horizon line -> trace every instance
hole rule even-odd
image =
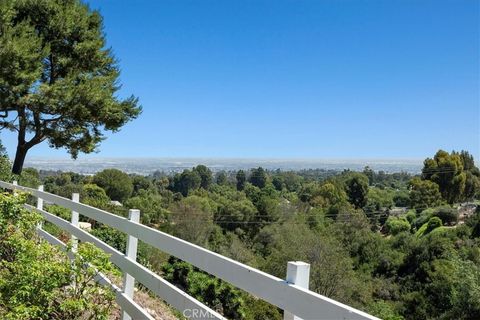
[[[169,156],[103,156],[73,159],[69,157],[51,156],[33,156],[27,157],[26,161],[31,160],[55,160],[78,161],[95,159],[96,160],[109,159],[130,160],[137,159],[154,160],[158,159],[181,160],[273,160],[282,161],[286,160],[291,161],[307,161],[330,160],[374,160],[378,161],[383,160],[392,160],[415,161],[422,161],[426,158],[402,157],[357,157],[359,158],[351,157],[217,157],[195,156],[178,156],[180,157]]]

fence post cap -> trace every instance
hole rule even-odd
[[[129,220],[133,221],[134,222],[139,222],[140,214],[140,210],[136,209],[129,209]]]
[[[298,266],[310,266],[310,264],[302,261],[290,261],[287,263],[293,265]]]

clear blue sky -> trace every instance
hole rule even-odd
[[[431,155],[438,149],[468,149],[478,158],[480,154],[479,67],[479,0],[428,1],[359,0],[301,1],[179,1],[131,1],[97,0],[88,3],[103,14],[108,42],[119,59],[121,68],[122,96],[133,94],[139,97],[144,110],[140,117],[103,142],[96,157],[250,157],[273,158],[423,158]],[[65,151],[51,151],[46,144],[31,150],[30,156],[66,156]],[[12,157],[15,140],[10,136],[3,136]]]

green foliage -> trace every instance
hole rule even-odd
[[[466,221],[467,225],[468,225],[472,228],[471,235],[474,238],[480,238],[480,207],[477,207],[475,214]]]
[[[125,173],[117,169],[106,169],[99,172],[93,177],[93,182],[100,187],[104,189],[106,193],[110,198],[110,199],[122,202],[128,198],[132,194],[133,190],[133,185],[131,180],[129,176]]]
[[[266,227],[256,239],[260,250],[260,245],[267,248],[270,253],[267,255],[263,269],[270,273],[284,279],[286,272],[287,261],[307,261],[311,264],[310,289],[332,298],[337,299],[346,303],[351,302],[351,284],[353,276],[352,262],[348,254],[337,240],[330,236],[314,232],[305,225],[293,223],[278,226],[274,225]]]
[[[0,154],[0,180],[3,181],[10,182],[14,180],[14,176],[11,172],[12,165],[7,155],[2,154],[1,156]]]
[[[411,227],[410,223],[409,222],[406,217],[394,217],[390,216],[386,221],[385,225],[389,234],[395,235],[401,232],[406,232],[410,231]]]
[[[224,282],[194,268],[190,264],[171,257],[168,262],[163,266],[163,270],[166,280],[167,280],[179,286],[188,293],[207,305],[220,312],[227,317],[237,319],[241,319],[245,318],[246,310],[247,306],[245,305],[244,296],[239,290],[232,287]]]
[[[427,226],[426,233],[430,232],[436,228],[441,227],[443,224],[442,220],[438,217],[433,217],[429,219]]]
[[[226,171],[222,171],[218,173],[216,177],[216,183],[219,185],[224,186],[228,184],[228,178],[226,173],[224,172]]]
[[[193,167],[193,171],[197,172],[200,177],[200,187],[206,190],[211,186],[212,182],[213,179],[211,170],[209,169],[204,165],[199,165],[194,168]]]
[[[382,301],[377,301],[371,305],[369,307],[369,312],[374,315],[384,320],[403,320],[404,318],[396,311],[394,306],[390,303],[380,300]]]
[[[136,175],[131,175],[131,178],[133,186],[133,196],[135,196],[142,192],[154,191],[155,189],[154,183],[153,183],[152,179],[149,178],[144,176],[135,174]]]
[[[443,319],[476,319],[479,315],[479,286],[479,266],[467,260],[460,259],[455,249],[456,238],[444,233],[431,232],[430,234],[413,242],[406,248],[407,254],[402,267],[400,267],[399,273],[403,280],[403,284],[408,291],[401,296],[405,314],[412,318]]]
[[[21,173],[26,154],[30,148],[46,140],[51,147],[59,148],[64,147],[75,159],[79,152],[92,153],[104,138],[104,130],[116,131],[128,121],[137,117],[140,112],[136,98],[131,97],[121,101],[116,94],[119,88],[118,80],[120,72],[112,52],[106,45],[102,19],[98,11],[93,11],[80,0],[64,1],[55,0],[25,1],[5,0],[0,7],[0,86],[0,110],[6,115],[16,113],[17,117],[3,117],[0,125],[18,133],[18,144],[13,170],[17,174]],[[30,132],[33,133],[29,141],[26,134]]]
[[[18,183],[23,186],[34,188],[36,189],[41,184],[40,180],[39,173],[36,169],[32,168],[25,168],[22,172],[20,176],[19,175]]]
[[[456,209],[449,207],[440,207],[433,212],[433,216],[440,218],[440,220],[444,223],[449,225],[456,224],[458,220],[459,217],[458,212]]]
[[[246,181],[246,175],[244,171],[243,170],[239,170],[236,175],[236,184],[237,190],[241,191],[244,190]]]
[[[346,193],[342,185],[336,181],[327,181],[322,184],[317,182],[313,182],[307,183],[302,186],[299,191],[299,197],[301,201],[307,202],[312,206],[324,208],[328,208],[332,206],[338,206],[336,207],[344,206],[348,205],[348,198]]]
[[[431,232],[435,229],[441,227],[443,224],[442,220],[440,218],[436,217],[433,217],[429,219],[427,223],[423,224],[417,232],[416,231],[416,236],[419,237],[423,236]]]
[[[70,172],[66,172],[46,177],[44,180],[45,191],[53,193],[61,196],[67,198],[71,198],[72,193],[82,193],[82,187],[80,184],[81,180],[83,180],[83,177],[77,174]]]
[[[124,201],[125,207],[105,206],[106,210],[125,216],[129,207],[142,209],[142,222],[223,255],[284,278],[288,261],[301,260],[311,264],[310,289],[385,319],[478,319],[478,267],[480,263],[480,216],[478,212],[466,219],[464,224],[456,223],[457,211],[447,207],[438,207],[443,201],[437,182],[415,178],[405,173],[392,174],[367,170],[365,175],[349,171],[337,173],[325,170],[306,170],[298,172],[264,171],[265,179],[257,186],[247,181],[241,172],[220,172],[216,182],[208,183],[209,170],[200,166],[169,177],[160,172],[148,177],[130,176],[135,191]],[[171,260],[167,263],[168,256],[140,243],[139,258],[144,264],[165,275],[178,286],[227,316],[252,320],[263,319],[281,319],[281,311],[257,298],[235,289],[181,261]],[[83,199],[105,199],[102,189],[92,184],[93,179],[76,175],[56,173],[54,177],[44,177],[46,186],[60,193],[81,187]],[[125,250],[125,234],[97,223],[90,232],[120,250]],[[464,154],[464,168],[471,168],[472,175],[476,169],[468,154]],[[407,207],[406,213],[394,216],[393,205]],[[70,213],[49,205],[48,210],[70,217]],[[474,204],[462,207],[460,221],[465,220],[466,209]],[[237,185],[228,180],[237,177]],[[207,177],[202,183],[202,172]]]
[[[255,217],[257,210],[250,200],[245,199],[240,201],[226,201],[220,205],[215,215],[215,222],[219,224],[222,228],[228,230],[233,231],[238,228],[248,231],[248,229],[252,227],[247,224],[250,222],[255,222]]]
[[[65,220],[70,221],[71,217],[71,212],[69,209],[56,205],[50,205],[46,206],[46,211],[55,215]]]
[[[260,299],[255,298],[251,296],[247,296],[245,304],[247,306],[245,313],[246,313],[245,318],[247,320],[282,320],[283,316],[279,310],[270,304]]]
[[[345,178],[345,190],[347,194],[350,203],[356,208],[363,208],[367,204],[368,188],[368,179],[365,175],[358,173],[348,173]]]
[[[137,196],[130,198],[125,202],[125,207],[132,209],[139,209],[141,213],[141,222],[147,225],[158,224],[162,222],[166,219],[168,215],[168,211],[164,207],[164,201],[160,195],[149,192],[140,192]]]
[[[314,191],[312,200],[310,201],[314,206],[318,206],[326,208],[334,205],[346,204],[348,200],[347,195],[343,189],[337,184],[330,182],[326,182],[319,187],[317,192]]]
[[[426,180],[421,180],[418,178],[414,178],[409,182],[410,190],[410,202],[412,207],[420,211],[429,207],[438,206],[441,202],[441,196],[438,185],[436,183]]]
[[[468,152],[462,151],[460,154],[456,152],[450,153],[440,150],[435,155],[433,159],[427,158],[424,162],[424,167],[422,170],[422,178],[437,183],[443,198],[450,204],[455,202],[462,201],[473,198],[480,189],[480,173],[474,163],[473,158]]]
[[[0,318],[5,319],[17,320],[38,319],[107,319],[113,306],[114,296],[112,291],[97,284],[94,279],[98,272],[108,273],[114,270],[107,256],[90,244],[84,242],[78,246],[78,253],[72,261],[68,258],[67,254],[41,240],[36,236],[35,227],[40,220],[40,216],[23,208],[24,197],[0,194],[0,273]]]
[[[375,186],[379,188],[385,188],[387,187],[395,189],[401,189],[405,187],[408,182],[411,178],[411,175],[405,172],[388,173],[384,171],[379,171],[377,172],[373,170],[368,166],[366,166],[363,171],[363,174],[368,178],[370,186]]]
[[[173,181],[173,191],[181,193],[183,196],[187,196],[190,192],[199,188],[201,184],[202,179],[198,172],[194,170],[190,170],[186,169],[180,174],[175,174]]]
[[[393,198],[393,191],[388,189],[382,189],[374,187],[370,187],[368,191],[367,200],[364,210],[368,212],[377,212],[383,209],[388,209],[394,206]]]
[[[109,204],[110,199],[107,195],[104,189],[95,184],[84,184],[80,196],[82,203],[84,203],[95,207],[100,208],[104,207],[108,202]]]
[[[127,239],[126,234],[108,226],[101,225],[92,229],[90,233],[94,236],[100,239],[109,245],[113,247],[122,252],[125,252],[126,246],[126,241]]]
[[[213,221],[213,214],[214,210],[209,200],[198,196],[190,196],[173,204],[169,209],[171,213],[169,219],[175,227],[171,231],[172,234],[187,241],[200,245],[205,246],[209,238],[214,231],[215,227]]]
[[[265,171],[262,167],[259,167],[255,169],[252,169],[250,174],[249,181],[252,185],[257,187],[259,188],[263,188],[266,186],[267,180],[267,175]]]
[[[407,190],[401,190],[394,193],[393,199],[395,206],[400,207],[408,207],[411,205],[410,202],[410,196]]]
[[[416,218],[416,214],[415,210],[409,210],[405,215],[406,218],[409,223],[412,224],[412,223]]]

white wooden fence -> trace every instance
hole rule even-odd
[[[37,206],[25,205],[29,210],[36,211],[43,215],[44,219],[71,234],[73,239],[92,243],[111,256],[110,260],[124,272],[124,282],[123,289],[118,288],[102,274],[97,277],[97,281],[112,288],[116,295],[116,301],[123,311],[123,319],[154,319],[146,311],[133,301],[134,284],[137,280],[160,298],[181,312],[188,319],[225,319],[223,316],[179,289],[136,261],[136,250],[138,239],[169,254],[192,264],[200,269],[284,310],[284,319],[338,319],[347,320],[379,319],[368,314],[316,293],[308,290],[309,265],[302,262],[289,262],[287,269],[287,280],[281,279],[168,234],[141,224],[138,210],[130,210],[129,219],[80,203],[78,194],[74,194],[71,200],[43,191],[43,185],[36,189],[20,186],[15,183],[0,182],[1,188],[26,192],[37,198]],[[122,253],[78,227],[78,214],[88,217],[127,234],[127,253]],[[43,205],[44,201],[70,209],[72,213],[72,221],[67,221],[44,210]],[[65,244],[42,229],[39,225],[38,234],[54,245],[65,247]]]

